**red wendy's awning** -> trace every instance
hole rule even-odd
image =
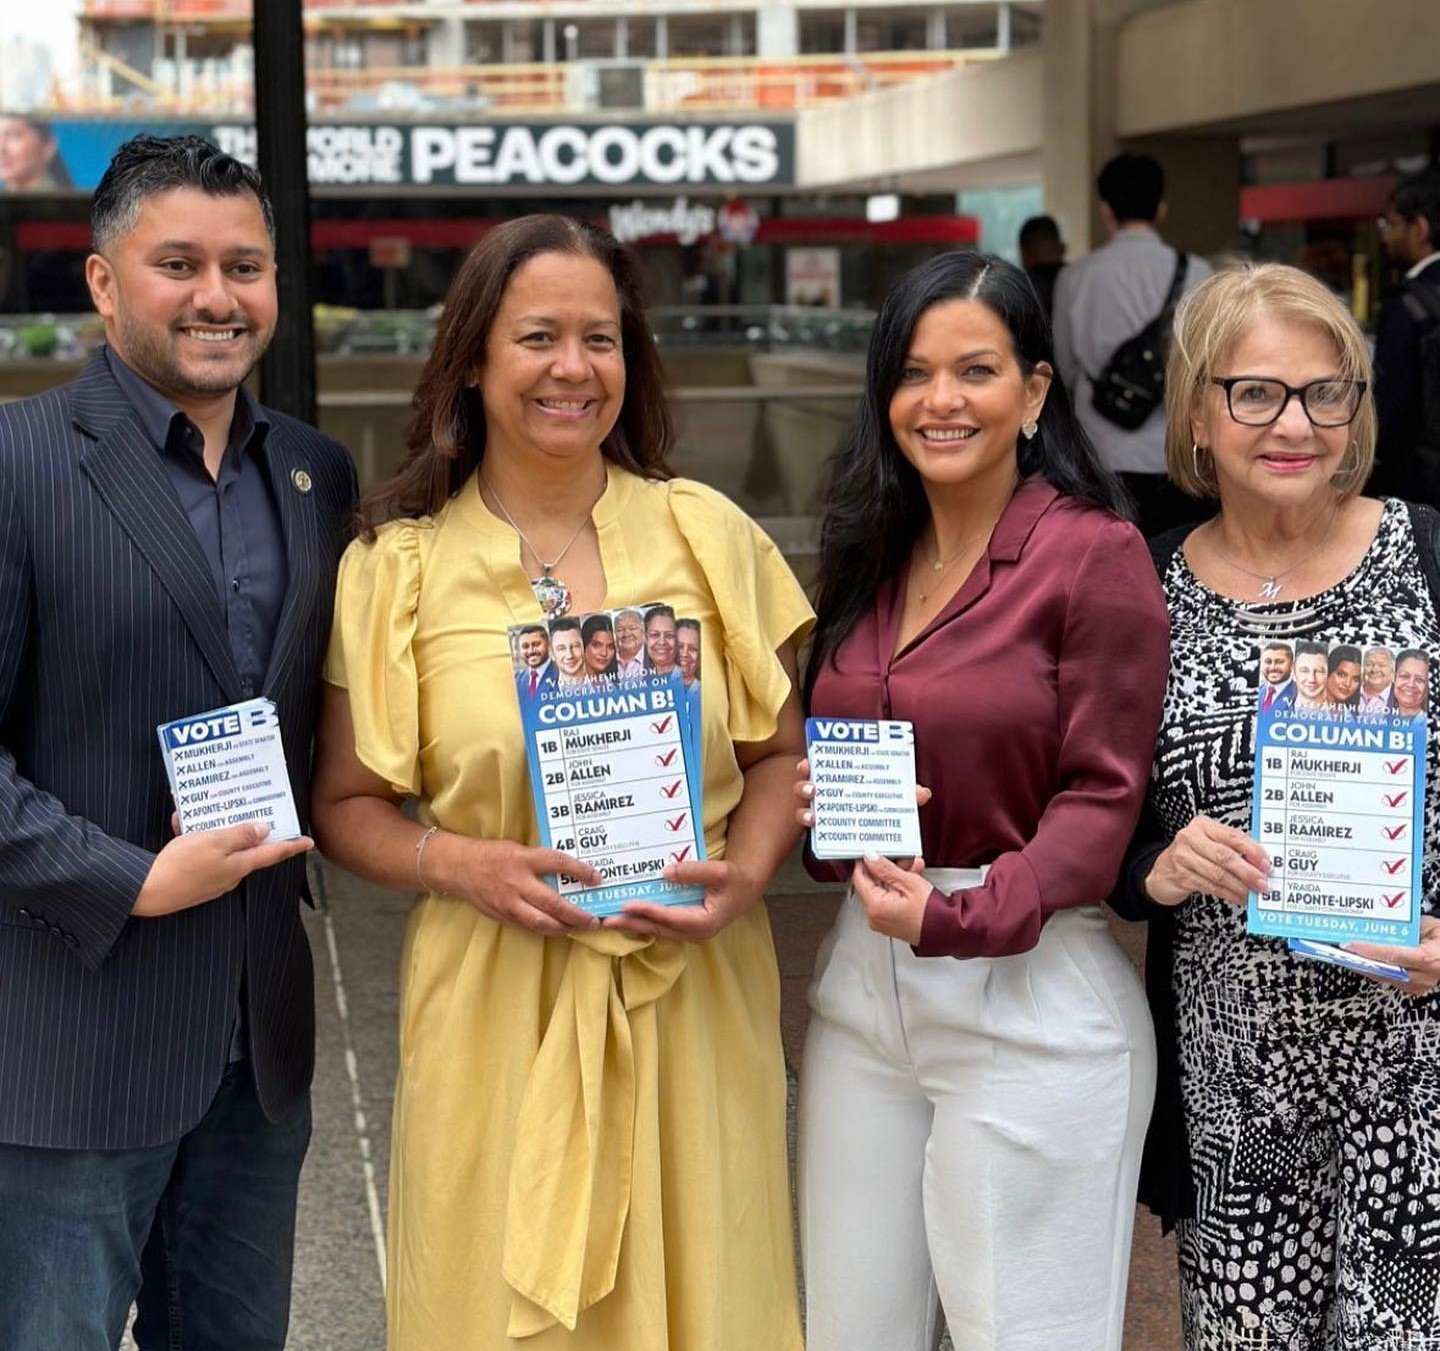
[[[1371,220],[1383,214],[1396,180],[1393,176],[1332,179],[1283,184],[1249,186],[1240,191],[1239,220],[1266,223],[1298,222],[1310,220]]]
[[[963,246],[979,244],[981,223],[975,217],[963,215],[919,215],[874,224],[861,218],[777,217],[761,219],[754,243],[771,245],[924,244]],[[466,219],[325,219],[312,222],[311,237],[313,248],[366,249],[375,238],[404,238],[416,247],[469,248],[499,220],[470,218]],[[90,227],[85,221],[23,221],[17,225],[17,243],[22,250],[38,251],[44,249],[83,252],[90,248]],[[638,241],[641,246],[674,243],[675,235],[655,235]]]

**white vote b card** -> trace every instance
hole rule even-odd
[[[807,755],[814,792],[811,849],[817,860],[849,860],[873,853],[892,858],[911,857],[921,854],[921,837],[915,796],[916,780],[913,725],[908,722],[809,717],[806,722]]]
[[[280,722],[273,701],[257,698],[162,724],[157,729],[182,833],[225,827],[252,821],[268,823],[271,841],[295,839],[302,835],[285,760]]]

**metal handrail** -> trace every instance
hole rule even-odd
[[[667,400],[679,404],[702,402],[769,402],[830,400],[839,401],[860,399],[864,391],[863,383],[845,383],[784,386],[672,386],[665,390]],[[412,406],[413,394],[402,390],[328,390],[317,394],[319,408],[328,410],[402,408]]]

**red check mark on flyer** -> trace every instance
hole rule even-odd
[[[668,715],[659,722],[652,722],[652,731],[658,735],[664,735],[669,728],[673,720],[673,715]]]
[[[666,829],[673,833],[679,831],[683,826],[687,818],[688,813],[683,813],[673,819],[666,819],[665,822]]]
[[[1382,866],[1389,875],[1396,875],[1405,865],[1406,859],[1402,858],[1393,862],[1386,861],[1382,861]]]
[[[656,762],[659,766],[666,768],[670,767],[678,753],[678,747],[663,755],[656,754],[655,758]]]
[[[674,798],[682,787],[684,780],[677,780],[673,785],[661,786],[661,792],[668,798]]]
[[[1401,773],[1407,764],[1407,760],[1403,759],[1395,762],[1385,762],[1385,766],[1388,772],[1392,775],[1397,775]]]
[[[1398,839],[1405,832],[1408,823],[1402,823],[1392,828],[1384,828],[1383,832],[1388,839],[1393,841]]]
[[[1394,795],[1383,795],[1386,805],[1391,808],[1397,808],[1401,806],[1409,793],[1403,791]]]
[[[673,862],[678,863],[685,861],[690,852],[690,846],[687,846],[677,852],[671,852],[671,858]]]
[[[1402,902],[1406,897],[1408,893],[1403,891],[1391,896],[1382,894],[1382,898],[1387,908],[1394,908]]]

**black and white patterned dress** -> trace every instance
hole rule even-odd
[[[1176,916],[1174,980],[1183,1102],[1197,1193],[1196,1217],[1180,1224],[1180,1261],[1186,1351],[1440,1351],[1440,994],[1417,998],[1337,968],[1291,957],[1282,940],[1247,936],[1244,911],[1211,896],[1196,896]],[[1151,799],[1170,836],[1200,813],[1247,831],[1250,825],[1258,653],[1265,639],[1306,637],[1440,652],[1440,627],[1404,505],[1387,500],[1375,540],[1353,572],[1335,587],[1302,601],[1247,606],[1217,595],[1198,581],[1177,549],[1163,577],[1172,619],[1172,659]],[[1440,914],[1440,720],[1432,697],[1423,885],[1427,912]]]

